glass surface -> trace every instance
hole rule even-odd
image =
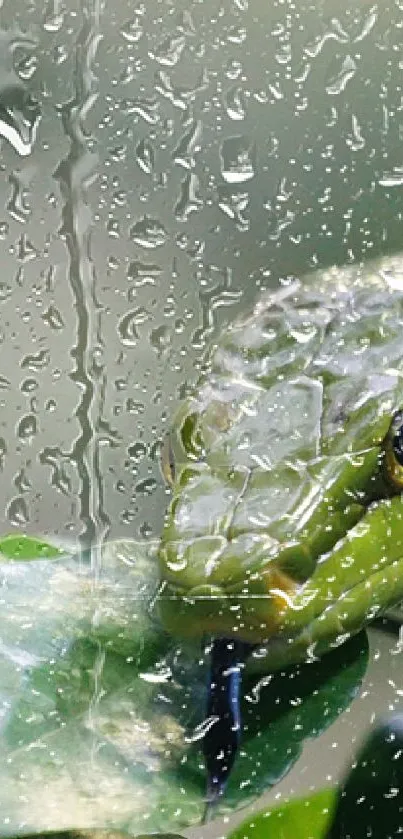
[[[161,440],[177,403],[198,376],[205,351],[221,327],[254,301],[261,289],[277,287],[280,279],[300,276],[327,266],[369,259],[401,249],[403,172],[402,73],[403,2],[264,2],[260,0],[149,0],[145,2],[4,0],[0,5],[0,241],[0,393],[1,533],[24,531],[73,548],[93,546],[109,539],[159,537],[168,496],[157,464]],[[373,714],[400,701],[399,656],[391,657],[385,641],[368,696],[327,735],[327,749],[314,742],[281,789],[305,789],[336,773],[331,755],[349,752],[358,727],[373,721]],[[393,665],[397,676],[385,692]]]

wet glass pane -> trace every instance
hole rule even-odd
[[[169,497],[159,466],[161,444],[177,406],[205,368],[207,353],[223,327],[250,307],[264,290],[273,289],[327,268],[385,258],[401,249],[403,168],[402,77],[403,3],[277,2],[269,4],[252,0],[149,0],[145,3],[80,0],[4,0],[0,4],[0,280],[1,534],[22,532],[74,550],[120,539],[157,540]],[[286,791],[304,789],[338,773],[331,759],[344,739],[346,761],[354,732],[373,722],[373,713],[399,709],[401,659],[389,653],[395,642],[373,635],[370,656],[372,664],[351,732],[348,713],[326,733],[326,766],[318,768],[319,744],[308,748],[304,761],[296,766]],[[401,265],[384,262],[379,271],[391,271],[399,288]],[[95,549],[90,581],[102,572],[102,560]],[[393,350],[387,365],[401,371],[400,355]],[[355,393],[362,383],[357,369],[350,388]],[[329,425],[337,420],[337,409],[328,414]]]

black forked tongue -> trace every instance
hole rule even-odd
[[[211,660],[209,680],[207,711],[207,719],[210,723],[203,738],[203,750],[207,772],[206,809],[204,816],[204,822],[209,820],[215,805],[223,793],[236,756],[240,741],[242,726],[240,706],[241,695],[242,667],[253,646],[244,642],[230,639],[221,638],[214,640],[211,652]]]

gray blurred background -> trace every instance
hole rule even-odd
[[[198,376],[204,352],[220,325],[248,306],[262,288],[275,287],[282,276],[299,276],[330,264],[357,261],[401,249],[403,168],[402,76],[403,2],[264,2],[260,0],[110,2],[6,0],[0,3],[0,251],[0,399],[1,530],[47,535],[63,544],[87,546],[108,538],[157,536],[167,496],[158,468],[159,443],[176,403]],[[272,792],[299,791],[338,773],[345,763],[353,741],[377,710],[396,708],[401,696],[401,656],[388,654],[395,641],[374,634],[371,666],[364,694],[318,744],[310,746],[284,786]]]

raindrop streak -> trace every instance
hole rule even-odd
[[[94,268],[91,256],[90,235],[92,231],[93,218],[87,199],[87,190],[95,175],[98,158],[89,147],[89,136],[83,125],[97,98],[97,80],[94,70],[100,38],[100,0],[96,0],[82,8],[83,23],[76,44],[75,94],[60,109],[62,122],[69,148],[54,174],[59,183],[63,201],[62,214],[62,233],[64,237],[69,260],[68,276],[76,318],[76,332],[70,352],[73,363],[70,378],[76,387],[79,395],[74,414],[78,424],[78,433],[71,446],[71,450],[65,455],[75,467],[79,478],[78,494],[79,502],[79,512],[82,528],[79,537],[82,549],[86,550],[90,546],[101,540],[108,528],[103,507],[103,491],[99,465],[98,442],[95,437],[94,427],[97,417],[93,418],[95,387],[91,367],[91,320],[90,315],[94,282]]]

